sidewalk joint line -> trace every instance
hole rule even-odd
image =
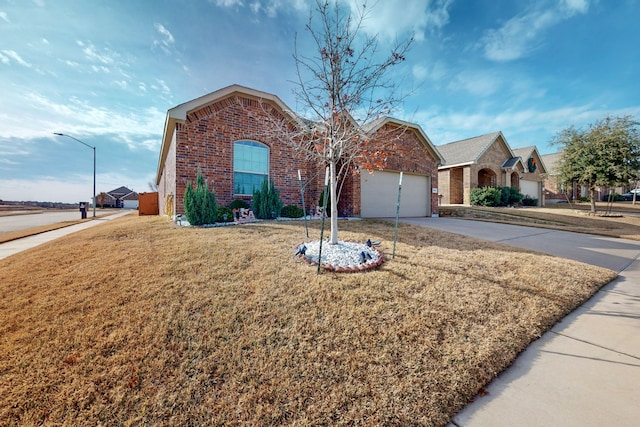
[[[535,233],[514,237],[509,238],[500,240],[496,240],[496,242],[505,242],[518,239],[531,237],[533,236],[537,236],[551,233],[556,230],[548,230],[544,232]]]
[[[630,354],[623,352],[610,348],[584,340],[577,338],[561,333],[553,331],[549,331],[557,335],[580,342],[596,347],[622,355],[638,360],[640,360],[640,357]]]

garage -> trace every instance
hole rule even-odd
[[[372,174],[365,172],[361,174],[361,214],[362,218],[381,217],[395,217],[398,196],[399,172],[377,171]],[[431,188],[429,176],[407,174],[403,174],[402,191],[399,216],[404,217],[420,217],[431,216],[430,201]]]
[[[523,195],[528,196],[532,198],[538,199],[538,206],[540,203],[540,197],[541,191],[540,193],[541,184],[540,182],[534,181],[520,180],[520,186],[521,190],[520,190]]]

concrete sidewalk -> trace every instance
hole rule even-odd
[[[133,213],[128,210],[107,216],[98,218],[92,220],[46,232],[0,244],[0,259],[2,259],[39,245],[56,239],[60,237],[98,225],[106,222]]]
[[[454,416],[450,427],[511,426],[640,426],[640,259],[640,242],[590,235],[475,221],[442,218],[404,219],[406,222],[526,248],[612,269],[619,272],[619,276],[526,349],[513,364],[486,387],[488,394],[475,400]]]

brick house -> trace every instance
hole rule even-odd
[[[538,200],[538,206],[544,206],[545,200],[544,182],[548,172],[542,157],[535,146],[522,147],[524,148],[513,149],[513,153],[520,158],[524,167],[523,173],[519,181],[520,186],[519,189],[522,194]]]
[[[470,197],[471,189],[488,186],[504,186],[517,188],[523,194],[538,200],[538,206],[544,206],[544,179],[547,173],[542,157],[535,146],[526,147],[512,150],[502,132],[496,132],[437,146],[445,161],[439,168],[439,189],[442,204],[462,204],[469,205],[471,201]]]
[[[96,196],[97,204],[104,208],[107,207],[113,208],[138,209],[138,193],[126,187],[123,186],[107,192],[102,192]]]
[[[301,206],[298,178],[299,169],[304,183],[307,208],[318,203],[324,180],[324,168],[305,159],[295,147],[280,140],[282,125],[301,138],[310,122],[300,118],[275,95],[236,85],[232,85],[169,109],[166,118],[156,180],[158,186],[160,214],[173,215],[183,213],[183,198],[188,182],[195,183],[199,169],[214,191],[220,205],[227,205],[235,199],[251,200],[253,189],[265,179],[273,180],[284,204]],[[438,206],[434,191],[438,188],[437,167],[443,160],[420,126],[391,118],[383,118],[364,128],[373,144],[395,133],[397,151],[387,162],[387,168],[370,175],[364,170],[345,176],[338,211],[342,215],[370,217],[377,216],[388,216],[390,206],[395,207],[397,195],[397,177],[402,170],[406,175],[403,192],[412,194],[400,211],[405,216],[425,216],[438,215]],[[395,188],[395,196],[390,198],[391,188]]]
[[[582,197],[589,197],[589,189],[576,183],[568,186],[561,183],[559,177],[559,167],[562,159],[563,151],[540,156],[547,169],[547,173],[544,179],[544,186],[545,200],[554,203],[561,202],[565,202],[569,200],[576,200]]]

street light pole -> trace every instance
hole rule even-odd
[[[97,217],[96,216],[96,202],[97,204],[96,197],[96,147],[88,144],[72,136],[66,134],[60,133],[55,132],[54,135],[67,137],[72,139],[92,149],[93,149],[93,218]]]

